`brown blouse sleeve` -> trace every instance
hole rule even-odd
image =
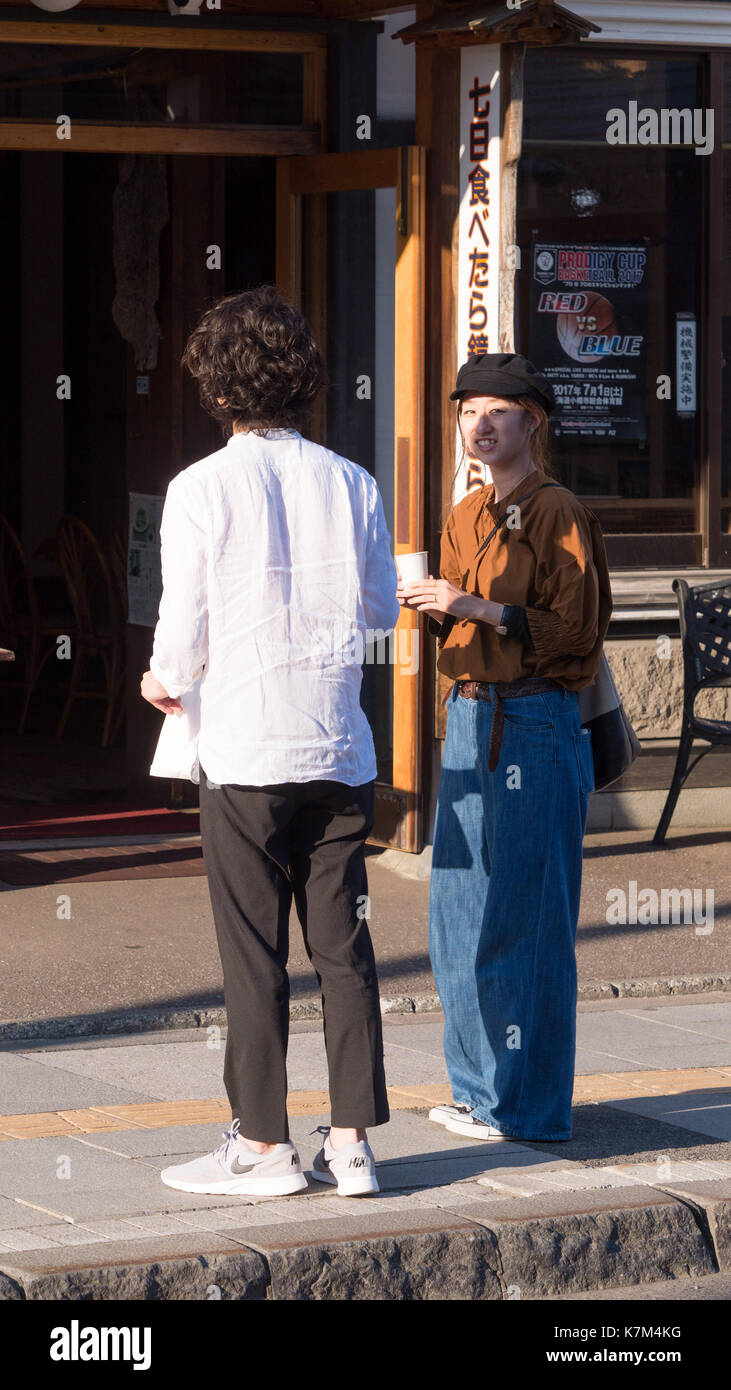
[[[445,579],[457,585],[461,585],[461,569],[456,544],[453,522],[453,513],[450,512],[441,539],[440,568],[440,577]],[[441,624],[433,616],[429,616],[427,626],[431,635],[436,635],[438,639],[437,646],[441,647],[448,636],[456,620],[452,615],[447,615]]]
[[[556,656],[585,656],[593,651],[599,636],[599,579],[593,559],[591,536],[587,518],[569,502],[561,501],[557,507],[538,508],[530,539],[536,557],[535,589],[537,595],[534,606],[526,606],[526,616],[537,660],[536,674],[541,674],[548,669]]]

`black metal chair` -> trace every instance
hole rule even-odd
[[[703,756],[714,746],[731,745],[731,721],[704,718],[695,714],[695,702],[700,690],[731,686],[731,576],[729,579],[712,585],[689,586],[683,579],[674,579],[673,586],[678,601],[684,672],[683,717],[675,770],[664,808],[653,839],[655,845],[663,844],[680,792],[689,774]],[[702,739],[708,743],[689,764],[694,738]]]

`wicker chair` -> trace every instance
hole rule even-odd
[[[678,602],[684,669],[683,717],[675,770],[664,808],[652,842],[662,846],[681,790],[691,770],[712,747],[731,744],[731,722],[700,717],[695,712],[695,702],[700,690],[731,686],[731,576],[726,582],[690,587],[685,580],[674,579],[673,586]],[[699,738],[707,742],[689,765],[694,738]]]
[[[62,736],[76,698],[102,698],[107,702],[101,745],[108,746],[112,734],[118,727],[124,675],[124,619],[118,589],[99,543],[91,530],[78,518],[66,516],[58,523],[57,534],[58,558],[66,583],[74,614],[76,634],[72,642],[73,661],[68,695],[57,729],[57,738]],[[85,684],[83,680],[89,660],[95,655],[101,656],[105,675],[104,689]]]
[[[22,684],[25,694],[17,729],[18,736],[24,732],[30,701],[44,666],[56,649],[54,640],[49,641],[44,651],[44,639],[57,637],[60,623],[44,617],[41,613],[34,582],[20,538],[6,517],[0,515],[0,638],[9,643],[23,664]]]

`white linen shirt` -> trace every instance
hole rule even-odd
[[[365,469],[291,430],[270,430],[265,437],[238,431],[221,449],[180,472],[168,486],[161,523],[162,595],[149,668],[171,697],[190,691],[201,676],[200,766],[213,783],[261,786],[328,779],[358,786],[377,777],[373,737],[359,698],[367,630],[390,633],[398,620],[397,575],[378,486]]]

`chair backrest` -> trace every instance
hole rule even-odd
[[[120,606],[107,562],[95,535],[85,523],[73,516],[65,516],[58,522],[57,533],[58,559],[67,585],[79,637],[95,638],[102,628],[117,627],[120,622]]]
[[[0,514],[0,635],[14,637],[18,631],[18,621],[20,617],[30,618],[33,625],[37,625],[39,612],[34,583],[20,538],[7,518]]]
[[[127,569],[128,556],[126,535],[116,529],[111,536],[109,550],[110,566],[118,597],[123,619],[126,623],[128,610]]]
[[[678,598],[681,633],[686,671],[686,685],[690,675],[695,691],[706,685],[717,685],[731,682],[731,575],[728,579],[709,585],[689,586],[685,580],[676,579],[672,584]]]

